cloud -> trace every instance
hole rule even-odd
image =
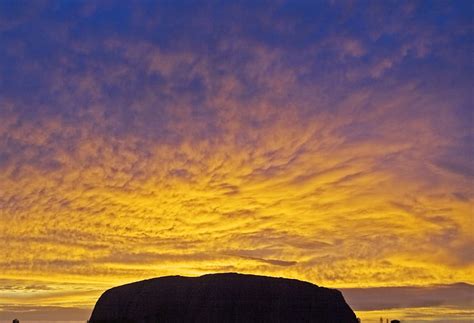
[[[370,288],[366,289],[362,288],[342,289],[343,294],[346,300],[355,311],[366,311],[403,308],[432,307],[453,307],[467,309],[472,308],[473,302],[472,295],[474,288],[472,285],[463,283],[448,285],[437,285],[425,287],[392,287]]]
[[[295,261],[288,261],[272,259],[267,259],[252,257],[242,257],[244,258],[258,261],[264,263],[277,266],[285,266],[283,267],[292,266],[298,263]]]
[[[24,306],[10,306],[3,309],[0,313],[0,319],[5,320],[9,320],[12,318],[17,318],[20,320],[49,320],[52,318],[57,321],[64,320],[73,320],[84,321],[89,319],[90,315],[90,308],[59,307],[51,306],[22,307]]]
[[[468,41],[470,20],[461,4],[439,3],[428,9],[417,3],[396,6],[374,3],[369,6],[314,3],[296,4],[291,3],[176,6],[143,3],[131,9],[122,4],[85,5],[81,4],[55,5],[47,2],[42,6],[21,5],[1,16],[0,63],[0,229],[2,278],[8,281],[26,277],[42,282],[33,284],[41,294],[58,281],[78,280],[80,284],[104,289],[120,283],[167,274],[196,275],[213,271],[238,271],[303,279],[331,287],[370,287],[471,282],[472,265],[471,176],[472,65]],[[92,304],[93,298],[71,297],[71,307],[77,302]],[[20,290],[7,304],[13,305],[24,297]]]

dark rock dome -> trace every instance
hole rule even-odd
[[[90,320],[91,323],[108,322],[204,322],[208,323],[219,322],[273,322],[295,322],[348,323],[357,322],[355,314],[346,303],[340,291],[316,286],[308,282],[290,279],[231,273],[206,275],[199,277],[168,276],[141,281],[109,289],[97,301]]]

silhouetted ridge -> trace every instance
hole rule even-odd
[[[168,276],[141,281],[109,289],[97,301],[90,320],[91,323],[108,322],[220,322],[275,322],[328,322],[348,323],[357,322],[356,317],[338,290],[320,287],[307,282],[290,279],[231,273],[207,275],[196,277]]]

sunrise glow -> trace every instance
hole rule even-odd
[[[238,272],[295,278],[334,288],[367,290],[377,287],[413,286],[420,289],[474,282],[472,202],[473,198],[472,93],[472,3],[468,1],[384,2],[307,1],[235,2],[89,2],[61,1],[31,2],[5,1],[0,2],[0,262],[0,319],[12,322],[13,314],[32,320],[86,320],[98,296],[107,288],[128,282],[165,275],[198,275],[217,272]],[[352,308],[370,323],[385,313],[400,317],[446,322],[454,318],[468,322],[473,308],[472,297],[447,304],[407,305],[388,311],[384,308]]]

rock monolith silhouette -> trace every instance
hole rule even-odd
[[[291,322],[348,323],[357,322],[355,314],[347,304],[340,291],[316,286],[308,282],[290,279],[231,273],[213,274],[196,277],[168,276],[141,281],[109,289],[97,301],[89,322],[93,323],[126,322],[192,322],[196,323],[225,322],[270,322],[274,323]]]

